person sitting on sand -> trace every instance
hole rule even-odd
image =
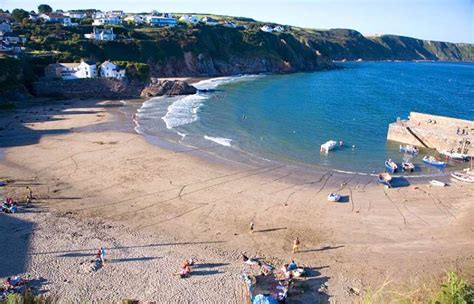
[[[191,259],[185,259],[182,264],[182,268],[189,267],[194,265],[194,263],[193,259],[189,258]]]
[[[265,276],[271,274],[273,270],[273,267],[270,265],[259,261],[257,262],[260,267],[261,274]]]
[[[298,266],[293,259],[289,265],[288,263],[287,269],[288,271],[292,271],[297,269],[298,267]]]
[[[191,268],[188,266],[183,266],[185,267],[181,267],[180,269],[176,274],[180,276],[180,278],[184,278],[189,276],[191,272]]]

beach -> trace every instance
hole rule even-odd
[[[30,273],[48,293],[68,301],[95,300],[109,302],[131,298],[139,300],[174,303],[242,303],[243,294],[240,274],[244,268],[239,257],[241,252],[266,258],[278,267],[293,260],[313,270],[302,292],[289,299],[289,303],[332,300],[341,303],[357,301],[360,297],[350,292],[350,288],[362,290],[379,288],[385,280],[391,281],[389,288],[402,290],[442,276],[445,270],[458,270],[472,280],[474,276],[474,204],[474,187],[454,181],[446,188],[431,187],[424,179],[410,180],[410,186],[386,189],[377,184],[375,177],[338,173],[329,169],[310,172],[283,163],[271,162],[256,165],[223,159],[209,151],[171,143],[172,149],[152,144],[135,132],[131,113],[121,111],[123,104],[116,101],[75,101],[33,102],[27,107],[1,112],[0,163],[0,178],[9,181],[7,186],[0,188],[4,195],[20,199],[25,196],[25,186],[30,186],[36,198],[31,206],[12,216],[0,215],[2,230],[0,241],[9,245],[1,253],[3,261],[10,259],[16,261],[1,271],[1,277]],[[109,249],[110,263],[96,272],[84,271],[84,266],[101,245]],[[185,281],[174,275],[182,260],[190,257],[198,259],[196,274]],[[327,202],[327,194],[336,190],[344,196],[344,203]],[[291,248],[295,236],[301,240],[301,251],[293,255]],[[256,225],[252,234],[248,228],[251,221]],[[321,284],[327,284],[327,290],[321,291]]]

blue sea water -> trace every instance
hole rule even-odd
[[[183,141],[190,140],[195,144],[197,139],[221,145],[227,149],[238,149],[264,158],[326,167],[340,170],[371,173],[383,170],[384,159],[391,158],[400,162],[404,156],[398,152],[398,143],[387,142],[386,137],[389,123],[394,122],[398,117],[405,118],[414,111],[474,120],[474,63],[394,62],[354,62],[341,64],[343,69],[330,71],[284,75],[247,76],[208,80],[197,84],[199,88],[215,89],[214,91],[178,98],[158,98],[147,101],[139,111],[137,130],[145,134],[156,135],[165,129],[181,135]],[[330,139],[343,140],[345,147],[327,155],[319,154],[320,145]],[[434,152],[426,150],[414,160],[424,174],[440,170],[421,165],[421,156]],[[164,122],[167,128],[159,127]]]

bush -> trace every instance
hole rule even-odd
[[[431,303],[440,304],[448,303],[451,304],[467,304],[474,303],[474,285],[470,285],[463,279],[459,277],[456,273],[452,272],[447,272],[445,282],[441,287],[440,291],[437,293],[431,301]]]

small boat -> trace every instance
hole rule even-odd
[[[402,170],[405,172],[413,172],[415,167],[413,163],[409,162],[403,162],[402,165]]]
[[[443,187],[447,186],[447,184],[443,182],[435,180],[431,180],[430,183],[431,185],[436,186]]]
[[[397,172],[398,168],[397,164],[390,159],[386,161],[385,164],[386,169],[389,173],[393,173]]]
[[[320,152],[325,153],[327,153],[337,147],[338,143],[337,142],[333,140],[330,140],[325,143],[321,145],[320,150]]]
[[[342,196],[337,193],[330,193],[328,196],[328,201],[335,202],[336,202],[340,201],[341,197]]]
[[[464,161],[468,161],[470,157],[466,154],[459,153],[452,151],[441,151],[440,153],[450,159]]]
[[[415,146],[411,145],[404,145],[406,146],[400,145],[400,152],[404,153],[413,154],[415,155],[419,153],[419,149]]]
[[[455,172],[451,174],[452,177],[458,180],[469,183],[474,183],[474,176],[465,172]]]
[[[385,173],[380,173],[378,176],[378,182],[382,184],[389,188],[391,188],[391,183],[392,179],[391,174],[383,172]]]
[[[424,157],[423,158],[423,162],[424,162],[433,166],[440,167],[446,167],[447,165],[447,163],[445,162],[436,160],[435,157],[431,156],[426,156]]]

